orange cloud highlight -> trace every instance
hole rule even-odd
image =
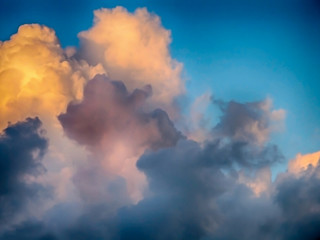
[[[288,167],[289,172],[295,173],[299,173],[307,169],[309,165],[313,166],[313,167],[317,166],[318,163],[320,159],[320,151],[317,152],[303,155],[301,154],[297,154],[295,159],[291,160]]]

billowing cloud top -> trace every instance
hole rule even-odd
[[[281,109],[275,110],[270,99],[244,103],[234,101],[212,100],[222,110],[218,123],[210,129],[201,128],[202,103],[208,103],[213,99],[206,93],[192,105],[190,115],[184,122],[189,132],[185,133],[177,128],[176,120],[182,118],[174,103],[176,98],[184,93],[184,83],[181,77],[182,65],[171,57],[169,49],[170,32],[162,27],[159,17],[142,8],[132,13],[121,7],[113,9],[96,10],[94,24],[90,29],[79,33],[81,47],[62,49],[53,29],[36,24],[24,25],[7,41],[0,43],[0,129],[0,239],[59,239],[63,240],[74,239],[197,239],[201,240],[258,239],[320,239],[319,153],[299,155],[288,163],[288,170],[273,177],[271,169],[277,164],[285,162],[284,156],[276,145],[271,142],[271,134],[281,128],[286,112]]]
[[[136,88],[140,88],[148,84],[153,85],[153,99],[158,105],[169,109],[173,99],[184,92],[184,87],[183,82],[180,76],[182,68],[182,64],[171,58],[169,51],[169,45],[171,41],[170,32],[162,27],[159,17],[148,12],[145,8],[137,9],[134,13],[130,13],[125,9],[121,7],[117,7],[113,9],[103,9],[95,11],[94,26],[89,30],[79,33],[79,37],[82,42],[82,46],[83,56],[91,63],[102,63],[110,78],[118,80],[123,80],[128,88],[132,90]]]
[[[74,79],[74,71],[64,55],[54,31],[48,27],[34,24],[31,25],[24,25],[19,28],[18,33],[12,36],[10,40],[2,43],[0,47],[0,52],[1,56],[0,65],[1,82],[0,91],[1,96],[0,105],[2,116],[0,127],[5,127],[8,121],[13,121],[21,120],[28,116],[44,116],[46,111],[55,114],[60,113],[65,107],[66,103],[76,95],[76,79]]]

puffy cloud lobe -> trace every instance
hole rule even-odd
[[[258,169],[269,166],[280,161],[284,158],[276,145],[269,144],[265,146],[257,146],[254,144],[244,141],[233,141],[225,142],[224,139],[215,139],[215,140],[208,142],[205,151],[210,155],[215,157],[215,161],[208,161],[208,164],[223,166],[227,168],[239,166],[248,168],[249,169]]]
[[[182,136],[175,128],[164,110],[158,109],[148,112],[145,108],[147,99],[151,94],[151,87],[147,85],[142,89],[136,89],[132,92],[128,92],[126,87],[121,81],[112,81],[104,75],[97,75],[85,86],[84,93],[84,99],[80,102],[72,102],[68,105],[67,112],[58,117],[67,135],[78,142],[88,147],[93,154],[93,161],[98,162],[109,174],[121,176],[127,180],[129,192],[134,195],[134,199],[140,198],[145,184],[144,176],[137,169],[135,165],[136,161],[146,148],[156,149],[174,145]]]
[[[271,191],[269,196],[263,195],[263,196],[251,198],[249,194],[244,194],[244,191],[232,191],[219,199],[220,208],[223,212],[225,221],[212,236],[212,239],[277,239],[281,240],[288,239],[319,239],[320,213],[319,209],[320,200],[319,195],[317,190],[320,186],[319,177],[319,164],[315,165],[311,165],[306,169],[302,169],[297,175],[297,172],[291,172],[281,173],[274,182],[271,183]],[[231,232],[229,226],[234,226]]]
[[[0,206],[0,218],[1,224],[8,223],[15,217],[15,214],[22,210],[30,201],[38,201],[42,195],[46,195],[46,188],[36,183],[28,182],[28,176],[37,176],[43,173],[45,169],[41,163],[41,161],[47,149],[48,145],[47,139],[40,133],[41,121],[37,118],[29,118],[25,121],[10,125],[6,128],[0,136]]]
[[[272,150],[262,150],[257,156],[255,152],[248,149],[256,149],[256,145],[250,142],[221,144],[215,140],[208,142],[202,147],[199,143],[188,140],[180,140],[176,146],[146,153],[138,160],[137,167],[146,174],[148,180],[151,193],[136,206],[126,208],[120,212],[120,239],[127,239],[131,237],[138,239],[207,239],[215,239],[214,236],[218,236],[222,239],[230,239],[231,234],[223,229],[228,227],[229,223],[233,222],[233,218],[242,216],[247,221],[233,237],[242,236],[238,239],[250,239],[254,235],[258,237],[260,233],[257,218],[262,225],[269,215],[274,216],[265,212],[255,218],[248,216],[245,211],[238,213],[235,208],[226,215],[224,210],[226,201],[233,205],[249,208],[253,204],[258,208],[263,206],[273,210],[272,202],[261,202],[255,196],[251,189],[239,182],[238,166],[248,171],[253,171],[268,166],[273,162],[281,160],[281,155],[276,151],[271,157],[272,161],[268,161],[260,167],[260,163],[265,161]],[[246,228],[246,224],[253,224],[257,227],[253,229]],[[235,202],[240,196],[242,199],[242,203]]]
[[[207,157],[197,142],[187,140],[183,140],[178,142],[176,147],[164,149],[154,152],[146,153],[139,161],[137,165],[147,176],[151,192],[151,196],[143,200],[135,207],[124,210],[120,215],[122,222],[121,234],[124,239],[128,239],[130,235],[135,237],[135,239],[199,239],[207,234],[207,229],[214,229],[219,222],[220,217],[214,203],[214,198],[228,190],[235,180],[227,178],[219,168],[215,166],[208,166],[206,160]]]
[[[320,166],[318,163],[315,167],[311,165],[297,176],[296,174],[285,174],[280,179],[276,189],[277,193],[275,197],[275,201],[281,208],[283,215],[278,221],[279,225],[279,231],[282,235],[284,239],[303,239],[301,238],[310,239],[319,239],[320,235],[320,196],[319,192],[320,182]]]
[[[137,9],[134,13],[130,13],[125,9],[121,7],[117,7],[113,9],[101,9],[94,12],[95,18],[93,27],[86,31],[80,33],[79,36],[82,42],[82,57],[86,59],[93,64],[102,63],[109,75],[110,79],[123,80],[130,91],[144,86],[150,84],[153,89],[153,96],[152,101],[169,112],[170,115],[174,115],[172,107],[172,100],[177,96],[184,92],[184,86],[180,76],[182,68],[182,64],[171,58],[168,47],[171,41],[170,36],[170,32],[162,27],[159,17],[148,12],[145,8]]]
[[[167,114],[163,110],[157,109],[149,113],[144,112],[143,105],[148,97],[151,93],[151,87],[147,86],[142,90],[137,88],[131,93],[128,92],[124,84],[119,81],[111,81],[104,75],[96,75],[95,78],[88,82],[84,90],[84,97],[82,103],[72,103],[68,105],[67,112],[58,117],[67,134],[72,138],[85,145],[94,146],[98,144],[102,141],[111,141],[117,137],[127,134],[129,138],[135,139],[140,145],[149,145],[153,148],[163,147],[172,145],[179,139],[180,135],[175,129]]]
[[[285,116],[285,111],[281,109],[275,110],[272,107],[272,100],[268,98],[262,101],[242,103],[233,101],[227,102],[213,99],[213,103],[219,106],[222,112],[219,123],[213,128],[212,133],[214,142],[231,149],[224,157],[220,157],[225,163],[229,163],[235,162],[243,166],[258,169],[252,174],[246,174],[244,170],[239,172],[239,181],[252,189],[257,196],[261,194],[268,194],[271,186],[271,172],[269,166],[284,159],[277,146],[269,143],[268,140],[272,132],[280,130]]]
[[[243,103],[239,103],[234,101],[226,102],[215,100],[214,101],[220,108],[224,114],[222,116],[220,122],[214,129],[214,134],[221,136],[227,137],[241,141],[248,141],[253,142],[258,144],[262,144],[266,142],[270,134],[276,127],[274,124],[274,122],[282,121],[285,115],[285,111],[281,109],[271,111],[272,103],[270,99],[265,99],[267,100],[257,102]]]
[[[272,174],[271,170],[268,166],[264,168],[260,169],[251,176],[246,175],[245,172],[239,172],[239,182],[244,184],[248,186],[254,192],[256,196],[265,195],[263,194],[269,195],[270,193],[270,189],[272,185],[272,177],[271,179]]]
[[[320,151],[314,153],[302,155],[301,154],[297,154],[296,158],[290,161],[289,164],[289,169],[288,169],[290,172],[298,174],[304,170],[306,170],[307,169],[309,165],[314,166],[314,167],[317,166],[320,159]]]
[[[10,40],[1,43],[0,48],[1,59],[0,60],[0,95],[2,96],[0,102],[0,108],[2,115],[0,127],[5,127],[8,121],[15,122],[30,116],[39,116],[45,119],[56,115],[61,112],[69,101],[77,95],[78,87],[81,89],[81,79],[77,78],[71,64],[66,57],[53,30],[45,26],[41,26],[37,24],[20,26],[17,34],[13,35]]]
[[[219,106],[222,112],[219,123],[211,130],[211,140],[207,140],[207,145],[212,147],[207,147],[205,151],[209,151],[211,155],[217,156],[216,160],[220,165],[231,166],[235,163],[241,166],[252,168],[259,168],[270,165],[282,159],[283,157],[277,146],[267,142],[270,134],[274,128],[274,124],[282,119],[284,114],[283,110],[272,110],[271,100],[267,99],[263,101],[243,103],[235,102],[236,101],[225,102],[218,100],[213,100],[213,102]]]
[[[271,239],[281,239],[277,233],[277,232],[272,224],[276,222],[275,220],[279,217],[278,207],[274,203],[271,198],[265,196],[259,197],[253,196],[251,191],[243,185],[236,185],[235,187],[219,197],[216,202],[217,202],[218,208],[221,214],[221,220],[215,231],[211,232],[209,237],[206,239],[218,239],[220,240],[237,239],[241,240],[258,239],[266,240]]]
[[[73,195],[70,180],[73,171],[72,162],[76,160],[81,162],[81,156],[86,156],[86,152],[80,147],[65,136],[62,128],[56,116],[64,111],[68,103],[73,100],[82,98],[83,88],[84,83],[95,74],[104,71],[100,65],[92,66],[88,64],[85,60],[78,61],[73,57],[75,49],[71,48],[64,50],[61,46],[54,30],[42,25],[36,24],[27,24],[19,27],[18,32],[11,36],[10,40],[0,43],[0,52],[1,56],[0,63],[0,113],[1,117],[0,122],[0,129],[5,128],[8,122],[22,121],[27,117],[40,117],[51,143],[47,153],[44,157],[43,163],[48,171],[48,172],[35,180],[44,184],[53,185],[57,190],[55,196],[45,204],[50,206],[49,202],[60,201]]]
[[[251,189],[239,182],[239,176],[237,171],[225,172],[223,167],[218,165],[207,165],[207,159],[214,161],[214,157],[207,154],[196,142],[186,141],[180,141],[176,147],[161,150],[151,153],[146,153],[138,162],[138,167],[147,174],[152,194],[137,205],[123,209],[120,213],[120,239],[167,239],[249,239],[318,239],[320,235],[319,231],[320,217],[319,207],[320,199],[317,193],[319,186],[319,167],[310,167],[298,177],[289,173],[272,183],[272,191],[269,195],[254,195]]]

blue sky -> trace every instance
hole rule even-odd
[[[55,30],[63,46],[77,46],[78,42],[77,33],[92,26],[93,10],[103,7],[110,8],[120,5],[133,12],[137,7],[145,7],[159,16],[165,28],[170,29],[172,34],[171,54],[178,60],[184,64],[184,74],[187,80],[187,88],[190,101],[208,90],[216,97],[226,100],[249,101],[259,100],[268,96],[273,99],[275,108],[284,108],[287,112],[286,127],[283,133],[274,135],[274,139],[288,158],[292,158],[298,151],[304,153],[316,151],[320,148],[320,97],[318,93],[320,76],[320,4],[316,1],[230,1],[106,1],[101,0],[87,1],[47,1],[39,0],[21,1],[14,0],[0,2],[0,40],[6,40],[14,33],[21,24],[30,23],[38,23],[47,25]]]

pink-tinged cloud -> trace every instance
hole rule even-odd
[[[147,85],[142,89],[136,89],[132,92],[128,91],[123,83],[119,81],[113,81],[104,75],[96,75],[84,88],[83,100],[80,102],[72,102],[68,105],[66,113],[62,114],[58,117],[66,133],[69,137],[86,146],[96,157],[96,161],[100,161],[101,167],[105,168],[107,173],[122,177],[127,180],[128,187],[131,195],[136,199],[142,198],[142,193],[145,182],[143,175],[137,169],[135,165],[137,160],[146,149],[155,149],[172,146],[177,142],[181,135],[174,127],[167,114],[162,110],[158,109],[148,112],[145,108],[147,102],[152,93],[151,87]]]
[[[144,86],[150,84],[153,90],[153,96],[152,101],[172,115],[176,114],[172,108],[172,102],[176,96],[184,93],[184,82],[181,78],[182,64],[172,58],[169,51],[169,45],[171,41],[170,31],[164,29],[158,16],[150,13],[144,8],[138,9],[133,13],[129,13],[125,8],[117,7],[113,9],[101,9],[94,12],[95,17],[93,27],[86,31],[80,33],[79,37],[82,43],[82,56],[91,63],[101,63],[105,68],[108,75],[111,79],[122,80],[130,91]]]
[[[298,156],[289,162],[288,172],[279,174],[273,182],[271,168],[285,159],[278,147],[271,142],[270,134],[281,129],[285,114],[284,109],[274,110],[270,98],[260,101],[243,103],[232,101],[213,100],[222,113],[216,126],[205,125],[205,109],[212,99],[207,93],[197,99],[191,108],[191,120],[184,121],[189,131],[186,135],[176,129],[174,121],[176,116],[183,117],[176,109],[174,103],[175,98],[184,93],[184,83],[181,77],[182,65],[171,57],[169,50],[170,32],[162,27],[159,17],[142,8],[132,13],[121,7],[113,9],[102,9],[95,11],[95,21],[90,29],[79,34],[81,45],[79,49],[72,47],[62,49],[53,29],[36,24],[23,25],[11,39],[0,43],[0,129],[4,129],[0,135],[0,239],[59,239],[123,239],[156,240],[169,239],[198,240],[211,239],[230,240],[272,239],[283,240],[318,239],[320,235],[320,179],[319,152]]]

